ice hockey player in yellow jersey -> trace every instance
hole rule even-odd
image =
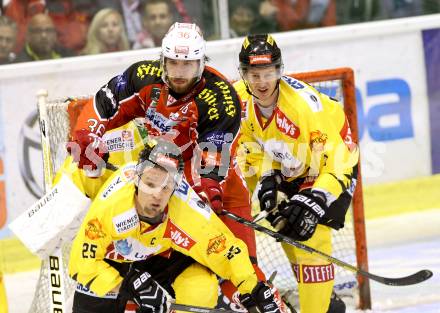
[[[306,83],[287,76],[282,76],[283,64],[280,50],[271,35],[251,35],[245,38],[239,55],[241,80],[233,84],[243,102],[245,113],[241,126],[241,135],[239,143],[239,163],[251,192],[258,194],[260,209],[271,213],[267,217],[271,224],[280,228],[279,232],[325,253],[331,254],[331,230],[343,227],[345,215],[349,205],[355,185],[358,157],[357,146],[353,143],[349,126],[341,105],[335,100],[319,92]],[[329,264],[304,251],[291,246],[283,245],[298,281],[299,291],[299,300],[301,313],[338,313],[345,312],[345,305],[340,299],[330,302],[334,281],[334,271],[333,264]],[[287,195],[287,200],[278,203],[279,191]]]
[[[197,195],[182,177],[183,163],[179,149],[173,143],[155,139],[142,150],[137,163],[131,162],[120,167],[104,184],[95,197],[73,243],[69,264],[69,275],[79,283],[74,296],[73,312],[116,312],[116,308],[123,309],[128,300],[134,301],[140,313],[166,313],[169,306],[168,293],[180,304],[215,307],[218,294],[218,283],[216,275],[231,280],[241,293],[240,299],[243,305],[248,308],[257,306],[261,311],[278,313],[279,309],[267,284],[258,280],[248,255],[246,245],[232,234],[211,209]]]

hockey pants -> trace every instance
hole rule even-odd
[[[298,283],[300,309],[301,313],[326,313],[329,307],[334,281],[334,265],[319,258],[303,250],[283,243],[282,246],[291,264]],[[315,233],[311,238],[303,243],[326,254],[331,255],[332,251],[331,236],[331,228],[322,225],[318,225]]]

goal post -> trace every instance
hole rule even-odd
[[[67,94],[64,99],[48,100],[47,95],[41,92],[38,103],[41,125],[42,144],[45,173],[45,186],[51,186],[53,176],[66,156],[65,143],[69,140],[70,128],[76,121],[70,121],[71,117],[67,111],[68,100]],[[359,173],[351,207],[347,214],[345,227],[338,231],[333,231],[333,256],[351,264],[355,264],[362,269],[368,271],[367,248],[365,230],[361,172],[358,164]],[[356,110],[354,79],[353,71],[348,68],[333,69],[290,74],[290,76],[310,84],[322,92],[337,99],[342,103],[351,127],[354,141],[358,143],[358,128]],[[29,312],[35,313],[58,312],[53,310],[54,292],[54,275],[60,275],[60,281],[63,286],[63,303],[72,296],[76,283],[69,278],[67,270],[69,245],[62,247],[57,256],[61,262],[58,273],[51,273],[50,260],[43,260],[40,275],[31,308]],[[293,294],[297,292],[295,279],[290,265],[279,243],[272,238],[261,234],[257,234],[257,249],[259,261],[261,266],[268,277],[276,270],[278,273],[273,283],[281,290]],[[336,268],[335,289],[337,293],[354,299],[354,305],[361,309],[371,309],[370,291],[368,279],[340,269]]]

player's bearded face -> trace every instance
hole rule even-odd
[[[155,167],[149,167],[144,170],[143,173],[138,181],[138,192],[135,200],[136,202],[136,207],[138,214],[145,217],[152,218],[159,216],[164,210],[175,188],[175,180],[168,172],[161,168]]]
[[[251,67],[245,72],[244,78],[247,82],[249,86],[252,93],[261,101],[273,100],[271,98],[276,96],[275,90],[277,87],[278,80],[281,78],[280,70],[274,66],[267,67]]]
[[[170,59],[166,58],[165,63],[165,69],[167,78],[170,88],[175,92],[179,94],[183,94],[187,93],[197,80],[200,61],[198,60],[178,60]]]

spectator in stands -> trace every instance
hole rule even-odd
[[[19,30],[18,42],[17,46],[21,50],[24,44],[25,32],[29,19],[38,13],[45,13],[50,16],[55,26],[57,33],[59,45],[64,48],[78,52],[84,47],[88,26],[92,17],[98,9],[98,5],[104,0],[97,1],[75,0],[11,0],[5,8],[5,14],[15,20],[18,26]]]
[[[371,21],[383,19],[384,17],[382,11],[381,5],[381,1],[377,0],[337,0],[337,8],[338,24],[345,24]]]
[[[431,14],[440,13],[440,0],[424,0],[423,3],[423,13],[426,14]]]
[[[17,31],[17,27],[15,22],[9,18],[5,16],[0,16],[0,64],[6,64],[14,62],[16,58],[16,54],[14,53],[14,49],[16,42]]]
[[[25,39],[28,20],[35,14],[44,12],[45,4],[44,0],[10,0],[8,4],[5,5],[4,10],[4,15],[9,17],[16,23],[17,27],[17,39],[15,52],[21,51],[24,45]]]
[[[422,1],[418,0],[382,0],[381,3],[384,17],[389,19],[396,18],[407,17],[421,15],[423,12],[423,5]]]
[[[143,25],[143,31],[139,35],[132,49],[150,48],[160,46],[162,39],[165,35],[170,27],[175,21],[172,11],[172,4],[170,0],[151,0],[146,2],[143,11],[142,23]]]
[[[56,59],[67,56],[71,56],[73,54],[69,50],[62,48],[58,45],[56,30],[51,17],[46,14],[38,13],[29,20],[26,36],[25,45],[23,51],[17,56],[17,61],[22,62],[51,59]]]
[[[253,1],[248,1],[229,1],[229,17],[230,33],[231,37],[236,37],[245,36],[253,33],[257,22],[258,16],[258,4]]]
[[[101,9],[106,8],[112,8],[116,10],[121,14],[126,30],[127,37],[131,46],[135,43],[138,37],[143,30],[142,23],[142,8],[145,0],[101,0],[101,2],[105,2],[106,6],[100,6]]]
[[[315,27],[319,27],[336,25],[336,0],[306,0],[307,8],[307,13],[304,27],[308,28]]]
[[[87,36],[87,44],[81,54],[95,54],[128,50],[130,47],[121,15],[117,10],[111,8],[107,8],[99,11],[94,17],[90,25]]]
[[[296,0],[294,3],[290,0],[264,0],[260,2],[259,9],[259,14],[264,24],[273,26],[267,30],[264,30],[264,32],[284,31],[301,28],[304,20],[307,14],[306,0]]]

